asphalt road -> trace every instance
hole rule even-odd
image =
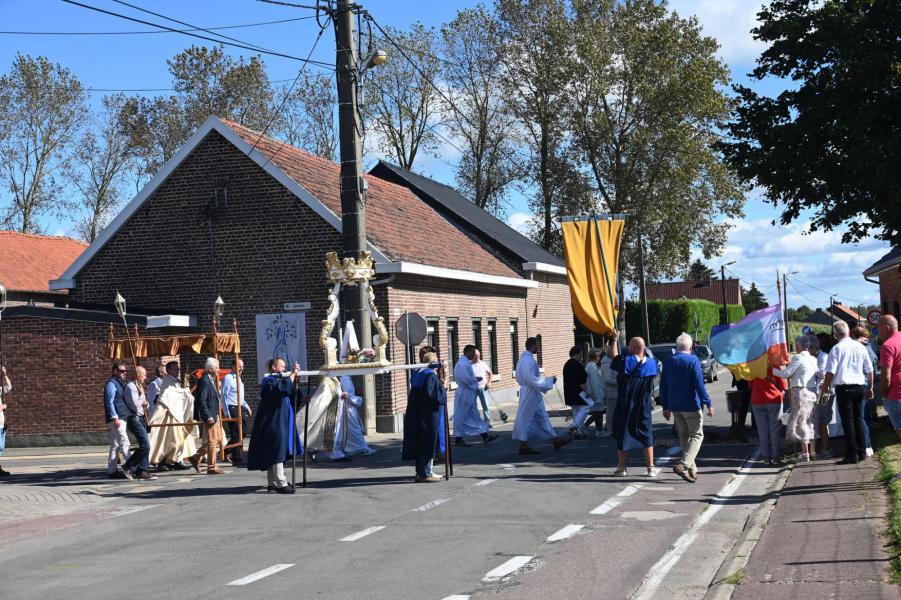
[[[214,598],[221,600],[290,594],[297,598],[372,599],[519,598],[701,598],[752,512],[772,485],[778,471],[746,464],[752,446],[709,443],[701,452],[699,483],[687,484],[665,467],[656,479],[641,478],[640,456],[633,456],[629,478],[612,479],[616,448],[611,438],[578,441],[557,452],[545,445],[538,456],[520,461],[508,424],[497,429],[501,438],[486,448],[480,444],[456,451],[455,477],[447,482],[414,486],[412,465],[399,461],[399,440],[380,435],[376,455],[340,464],[323,462],[310,467],[310,487],[292,496],[265,493],[265,474],[228,468],[228,475],[212,477],[185,471],[165,474],[151,483],[106,480],[104,457],[93,455],[19,456],[2,463],[16,474],[0,486],[0,597],[7,599],[113,600],[133,595],[145,598]],[[727,423],[723,379],[709,386],[718,410],[707,435],[712,442]],[[661,464],[674,464],[670,428],[658,413]]]

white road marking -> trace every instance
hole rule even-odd
[[[111,514],[107,517],[110,518],[128,515],[143,511],[148,510],[162,506],[162,504],[153,504],[141,506],[131,507],[118,510]]]
[[[449,501],[446,497],[441,499],[437,499],[419,507],[413,509],[414,512],[418,511],[423,512],[431,509]]]
[[[651,568],[633,595],[629,600],[644,600],[654,598],[657,590],[670,570],[675,566],[699,535],[700,531],[719,511],[724,505],[726,499],[732,496],[744,481],[757,454],[756,450],[742,465],[736,474],[717,492],[715,497],[702,513],[695,520],[686,532],[682,534],[664,555]]]
[[[475,487],[488,485],[497,481],[497,479],[485,479],[479,481],[472,485]]]
[[[444,598],[441,600],[468,600],[470,599],[470,595],[452,595]]]
[[[513,557],[501,565],[490,571],[483,577],[483,582],[492,582],[497,581],[513,573],[524,566],[532,560],[532,556],[521,556]]]
[[[682,451],[681,447],[677,446],[673,446],[669,448],[668,448],[666,452],[665,453],[666,456],[675,456],[680,455]]]
[[[643,486],[643,484],[632,484],[623,489],[617,494],[610,498],[593,510],[592,510],[590,514],[601,515],[606,514],[624,502],[626,498],[638,492]]]
[[[546,542],[555,542],[566,539],[574,535],[583,529],[585,525],[575,524],[570,524],[565,526],[547,538]]]
[[[228,583],[227,586],[243,586],[251,583],[289,568],[295,566],[295,564],[277,564],[265,569]]]
[[[381,530],[385,528],[385,526],[373,526],[357,532],[340,539],[339,541],[350,542],[358,540],[371,534]]]
[[[512,464],[498,464],[497,466],[505,470],[515,470],[516,466]]]

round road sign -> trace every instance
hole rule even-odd
[[[867,321],[872,325],[877,325],[882,316],[882,312],[876,309],[872,309],[867,314]]]
[[[804,325],[802,328],[802,333],[806,335],[808,335],[812,333],[813,332],[812,328],[808,325]]]

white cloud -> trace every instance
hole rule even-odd
[[[757,14],[765,3],[758,0],[672,0],[669,7],[683,17],[697,16],[705,34],[716,38],[720,44],[719,56],[731,67],[738,65],[751,65],[766,46],[760,42],[754,40],[750,30],[757,26]]]
[[[514,229],[525,235],[528,233],[528,224],[532,217],[530,214],[523,212],[514,212],[507,218],[507,224]]]

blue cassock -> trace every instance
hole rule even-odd
[[[611,369],[617,373],[618,389],[617,409],[614,414],[613,431],[619,450],[626,451],[636,449],[653,447],[654,443],[652,414],[653,402],[652,396],[655,377],[658,373],[656,360],[648,358],[640,362],[636,355],[618,355],[611,364]]]
[[[402,453],[402,460],[414,460],[418,457],[422,460],[427,460],[433,457],[438,439],[439,425],[441,414],[439,408],[445,406],[447,401],[446,391],[435,371],[431,369],[421,369],[412,376],[407,408],[404,417],[404,431]]]
[[[265,470],[275,464],[283,463],[293,456],[295,447],[298,451],[298,456],[304,452],[296,427],[292,400],[294,392],[294,384],[289,377],[270,375],[262,381],[260,394],[261,399],[253,425],[247,458],[247,470]]]

